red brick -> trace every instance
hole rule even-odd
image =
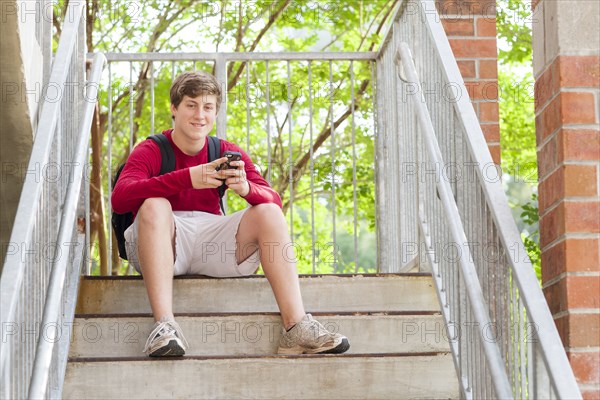
[[[600,272],[600,248],[598,239],[580,239],[570,238],[565,241],[566,255],[566,271],[569,272],[585,271],[586,272],[590,271]]]
[[[471,82],[465,82],[465,85],[471,100],[486,100],[486,101],[498,99],[498,85],[497,81],[473,81]]]
[[[499,122],[499,108],[497,102],[481,102],[479,109],[479,118],[480,122]]]
[[[496,38],[490,39],[449,39],[450,44],[454,54],[457,59],[464,58],[493,58],[497,57]]]
[[[565,207],[564,202],[560,202],[558,205],[548,212],[544,211],[540,211],[540,247],[543,249],[549,244],[561,236],[565,234]]]
[[[458,66],[462,76],[464,79],[475,78],[477,77],[476,72],[476,70],[475,61],[470,61],[464,60],[462,61],[457,61]]]
[[[582,397],[583,400],[599,400],[600,398],[600,389],[581,389]]]
[[[482,15],[495,16],[496,14],[496,0],[436,0],[436,7],[439,13],[442,18],[455,15],[464,16]]]
[[[564,226],[567,232],[572,233],[600,233],[600,202],[596,201],[580,202],[564,201],[565,209],[564,215],[565,219],[565,224]]]
[[[543,212],[548,208],[559,201],[564,198],[564,171],[562,168],[557,170],[540,182],[538,187],[539,195],[539,210]]]
[[[556,319],[555,320],[556,325],[562,340],[565,347],[596,347],[600,345],[600,314],[587,313],[585,314],[569,314]]]
[[[561,96],[557,96],[546,106],[536,118],[536,132],[539,143],[543,142],[546,138],[560,128],[561,124]]]
[[[567,238],[544,250],[542,254],[542,282],[547,282],[563,273],[578,272],[600,272],[599,239]]]
[[[558,159],[557,154],[557,142],[556,137],[552,137],[538,152],[537,156],[538,160],[538,174],[540,181],[546,178],[549,173],[554,170],[557,166]],[[538,143],[540,142],[538,139]]]
[[[536,79],[534,92],[535,100],[535,107],[537,113],[540,108],[545,106],[549,99],[555,96],[560,90],[559,68],[557,59],[551,65],[547,67],[545,71]]]
[[[479,17],[476,21],[476,25],[477,27],[476,32],[478,37],[491,37],[496,38],[496,19],[487,17]]]
[[[567,289],[567,305],[569,309],[582,308],[596,308],[600,307],[600,276],[567,276],[565,282]]]
[[[580,130],[564,129],[560,131],[561,144],[560,161],[576,160],[581,161],[595,161],[600,160],[600,131],[596,130]]]
[[[592,196],[597,196],[598,192],[597,185],[597,167],[594,165],[567,165],[563,167],[564,173],[564,196],[575,196],[579,197]]]
[[[497,60],[479,60],[479,78],[484,79],[497,79],[498,73]]]
[[[567,355],[576,378],[579,384],[600,384],[600,353],[596,351],[597,352],[567,352]]]
[[[495,164],[500,165],[501,163],[501,150],[500,145],[490,144],[488,146],[492,159]]]
[[[474,19],[442,19],[441,21],[447,36],[474,36],[475,30],[474,23]]]
[[[493,124],[482,124],[481,126],[486,142],[496,142],[494,143],[500,142],[500,130],[499,125],[500,124],[497,123]]]
[[[564,87],[589,87],[596,88],[600,86],[600,56],[559,56],[560,72],[560,84]]]
[[[560,312],[577,309],[599,308],[600,304],[600,276],[565,276],[550,285],[544,285],[543,290],[551,312],[552,314],[556,314]]]
[[[594,96],[592,93],[578,92],[563,92],[560,94],[561,100],[561,110],[562,122],[566,124],[592,124],[596,123],[596,109]]]
[[[563,293],[564,287],[561,280],[550,285],[543,287],[543,292],[550,311],[553,316],[561,312],[566,310],[566,297],[564,291]]]

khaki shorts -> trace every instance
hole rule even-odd
[[[257,271],[260,262],[258,249],[239,265],[236,259],[236,236],[240,222],[247,209],[225,216],[197,211],[177,211],[173,212],[175,224],[175,253],[174,276],[195,274],[216,277],[231,277],[251,275]],[[125,231],[126,249],[130,264],[141,274],[141,270],[138,258],[138,248],[137,244],[138,232],[138,222],[137,217],[131,226]]]

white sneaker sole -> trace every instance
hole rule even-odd
[[[312,349],[303,347],[299,345],[293,347],[287,348],[279,347],[277,353],[277,354],[282,355],[289,355],[312,354],[341,354],[347,351],[350,347],[348,339],[346,337],[342,337],[337,340],[330,346],[323,347]]]

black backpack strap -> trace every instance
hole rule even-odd
[[[169,140],[163,133],[149,136],[148,139],[151,139],[157,143],[160,149],[162,161],[159,176],[164,174],[175,170],[176,163],[174,151],[172,146]]]
[[[221,152],[220,139],[215,136],[208,136],[208,161],[209,163],[221,157]],[[223,202],[223,197],[227,186],[223,183],[218,189],[219,199],[219,203],[224,216],[226,214]]]

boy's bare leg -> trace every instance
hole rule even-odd
[[[169,202],[163,198],[148,198],[141,206],[136,217],[138,221],[138,256],[149,300],[155,320],[159,322],[162,318],[173,319],[172,301],[173,283],[174,250],[175,230],[171,207]]]
[[[288,329],[303,318],[305,313],[300,290],[298,277],[295,263],[293,262],[294,256],[291,252],[287,253],[292,247],[286,247],[286,254],[283,247],[291,243],[285,218],[280,208],[274,204],[261,204],[250,208],[243,216],[236,237],[237,245],[236,258],[239,264],[249,257],[260,246],[260,259],[265,275],[271,286],[281,314],[285,328]]]

